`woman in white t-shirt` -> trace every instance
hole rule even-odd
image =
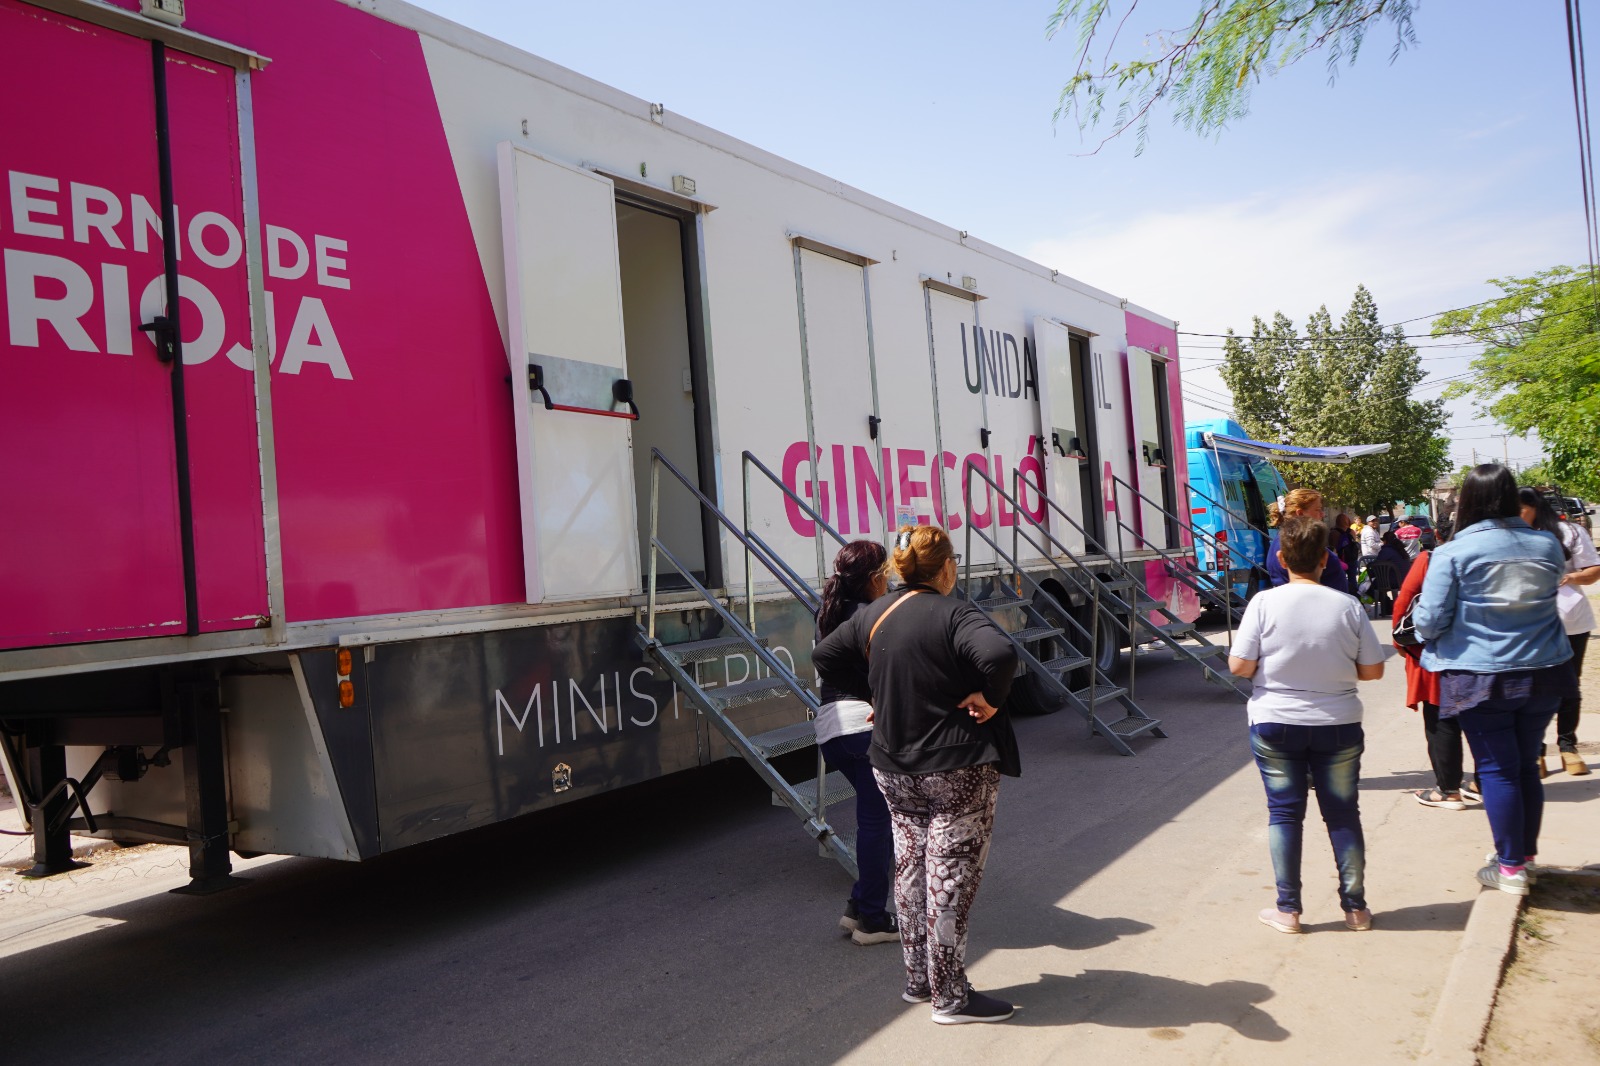
[[[1261,911],[1258,919],[1281,933],[1301,932],[1301,855],[1309,782],[1314,784],[1338,869],[1340,902],[1348,929],[1370,930],[1372,918],[1364,893],[1365,856],[1357,789],[1364,741],[1357,681],[1381,678],[1386,654],[1356,599],[1319,584],[1327,556],[1327,527],[1311,517],[1293,516],[1284,521],[1279,536],[1279,560],[1290,576],[1287,584],[1262,592],[1250,601],[1235,637],[1228,664],[1233,675],[1255,679],[1248,709],[1252,749],[1266,789],[1269,814],[1268,839],[1279,894],[1275,906]]]
[[[1557,608],[1573,652],[1572,661],[1574,672],[1580,676],[1589,635],[1596,625],[1594,613],[1582,588],[1600,581],[1600,557],[1588,533],[1575,523],[1562,521],[1548,499],[1530,487],[1519,488],[1520,515],[1530,526],[1552,533],[1561,540],[1567,565],[1557,595]],[[1581,694],[1562,699],[1556,718],[1557,743],[1564,770],[1574,776],[1590,774],[1590,770],[1577,750],[1577,728],[1581,712]],[[1547,771],[1541,746],[1538,776],[1545,777]]]

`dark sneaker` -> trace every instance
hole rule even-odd
[[[1482,885],[1518,896],[1527,896],[1529,892],[1529,879],[1526,871],[1522,870],[1512,875],[1505,875],[1497,861],[1478,870],[1477,878]]]
[[[1013,1005],[997,998],[989,996],[972,989],[969,984],[967,1005],[948,1013],[933,1012],[932,1019],[937,1024],[949,1025],[1003,1021],[1011,1017],[1015,1011]]]
[[[928,1003],[931,999],[931,992],[926,989],[918,991],[914,990],[903,991],[901,999],[908,1003]]]
[[[842,932],[847,935],[854,933],[860,926],[860,917],[856,902],[853,898],[847,900],[843,914],[839,922],[839,927]]]
[[[900,941],[900,934],[895,918],[891,915],[881,919],[859,918],[857,927],[851,934],[851,938],[858,946]]]

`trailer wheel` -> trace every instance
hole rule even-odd
[[[1102,605],[1100,612],[1096,653],[1096,665],[1098,673],[1103,682],[1112,682],[1121,670],[1123,641],[1121,628],[1116,617]],[[1085,631],[1092,632],[1093,606],[1086,603],[1075,608],[1075,616]],[[1093,679],[1087,667],[1074,672],[1072,682],[1074,688],[1084,688],[1091,684]],[[1080,646],[1080,653],[1087,655],[1090,651],[1087,639],[1074,631],[1073,635]]]

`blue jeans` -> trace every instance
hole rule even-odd
[[[1364,838],[1359,816],[1358,781],[1365,736],[1360,723],[1312,726],[1266,722],[1250,726],[1252,749],[1266,789],[1269,812],[1268,840],[1278,891],[1277,909],[1284,912],[1301,913],[1301,867],[1304,820],[1307,808],[1308,783],[1314,783],[1320,811],[1328,832],[1339,875],[1341,908],[1346,911],[1365,909],[1364,880]]]
[[[842,772],[855,789],[857,831],[856,850],[859,878],[853,887],[851,897],[861,918],[879,922],[888,915],[888,900],[894,863],[893,840],[888,806],[874,775],[868,756],[871,734],[867,731],[840,736],[824,742],[821,747],[828,768]]]
[[[1534,694],[1518,699],[1491,699],[1459,714],[1460,724],[1476,761],[1481,793],[1498,856],[1504,864],[1520,865],[1536,854],[1545,793],[1537,771],[1543,736],[1560,703],[1560,698]]]

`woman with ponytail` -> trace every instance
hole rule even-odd
[[[970,988],[964,968],[969,913],[988,856],[1000,776],[1020,774],[1015,737],[1008,717],[1000,710],[1014,679],[1018,657],[1009,639],[972,603],[949,596],[957,584],[959,558],[946,531],[934,526],[903,526],[896,537],[891,565],[905,587],[852,614],[815,647],[812,660],[824,677],[865,676],[875,710],[869,756],[891,813],[895,861],[895,891],[907,978],[902,998],[911,1003],[932,1002],[932,1020],[942,1025],[1000,1021],[1013,1015],[1013,1005]]]
[[[845,775],[855,790],[857,832],[856,849],[859,874],[839,925],[857,944],[866,945],[899,940],[898,926],[888,898],[893,862],[893,848],[888,807],[875,779],[868,756],[872,725],[871,691],[863,671],[823,672],[819,669],[821,707],[815,720],[816,737],[828,767]],[[886,550],[877,542],[858,540],[844,545],[835,557],[832,574],[824,583],[815,636],[819,643],[864,606],[881,597],[887,589]]]

